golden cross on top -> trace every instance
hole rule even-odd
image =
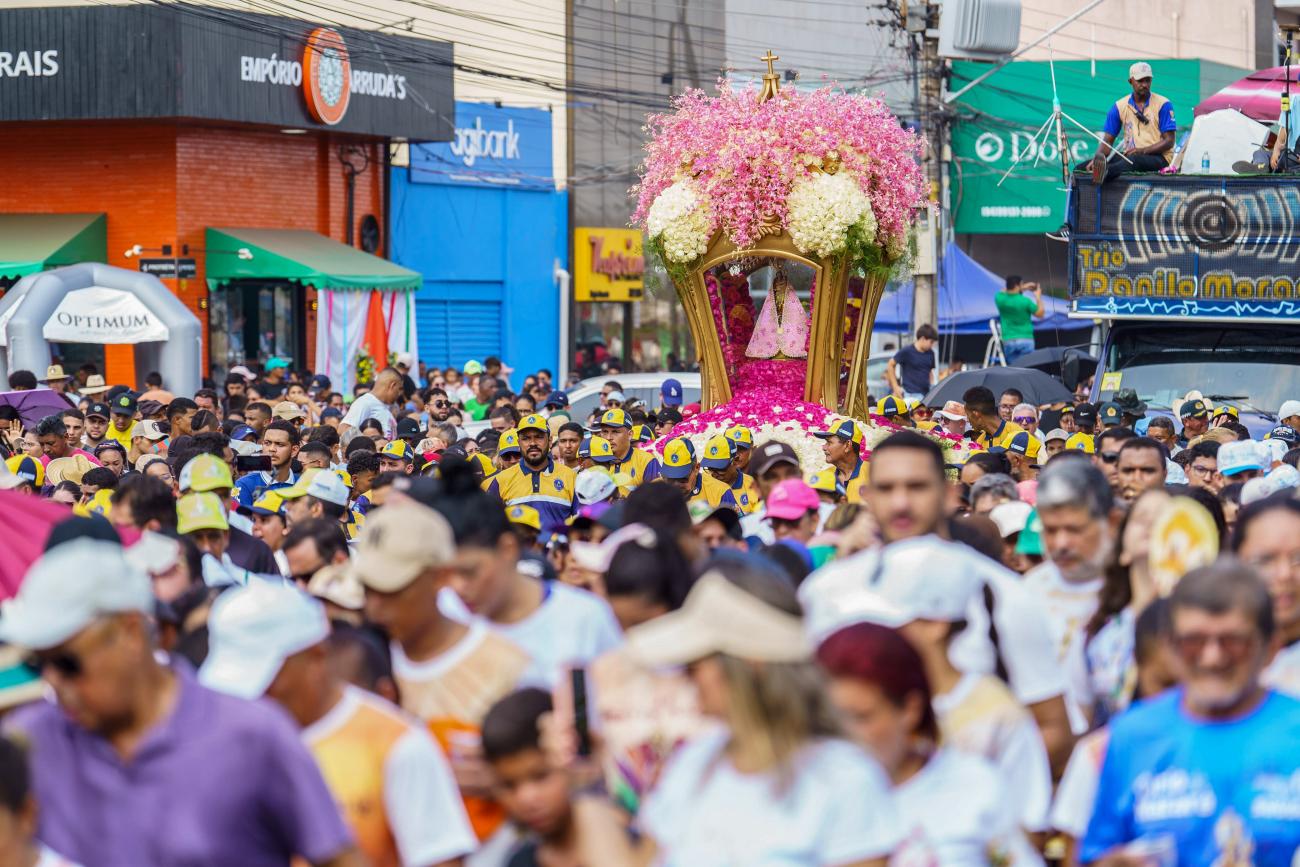
[[[781,58],[772,53],[771,49],[768,49],[765,56],[759,58],[761,61],[766,62],[768,68],[767,71],[767,75],[774,75],[775,73],[773,63]]]

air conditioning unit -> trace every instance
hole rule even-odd
[[[1022,0],[944,0],[940,13],[939,52],[942,57],[984,60],[998,60],[1015,51],[1020,43]]]

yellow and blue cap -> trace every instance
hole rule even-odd
[[[475,464],[484,475],[486,477],[491,475],[496,472],[496,468],[489,457],[481,452],[477,452],[468,456],[468,460],[471,464]]]
[[[40,461],[28,455],[16,455],[4,461],[10,472],[32,484],[34,488],[41,488],[44,482],[45,469]]]
[[[253,504],[250,510],[252,514],[261,516],[284,515],[284,499],[274,490],[264,492]]]
[[[380,450],[379,455],[385,457],[396,459],[408,462],[414,462],[415,453],[412,447],[407,441],[401,439],[397,439],[388,443]]]
[[[604,412],[600,419],[599,425],[603,427],[614,427],[631,428],[632,424],[626,412],[621,409],[611,409]]]
[[[1066,442],[1066,449],[1073,450],[1081,450],[1088,454],[1093,454],[1095,451],[1095,444],[1093,436],[1082,432],[1078,432],[1069,437]]]
[[[612,445],[608,440],[598,436],[592,436],[590,440],[588,456],[596,463],[607,464],[615,461]]]
[[[834,466],[828,466],[810,475],[806,479],[807,484],[815,491],[826,493],[844,495],[845,491],[844,485],[839,480]]]
[[[511,428],[502,432],[501,436],[498,442],[497,454],[501,455],[515,453],[521,453],[518,436],[518,430]]]
[[[835,437],[851,441],[855,445],[861,445],[863,436],[861,429],[852,419],[844,419],[837,423],[831,430],[814,432],[814,436],[823,439]]]
[[[876,407],[876,414],[887,418],[891,417],[907,415],[910,411],[906,402],[892,395],[887,395],[878,401]]]
[[[731,442],[725,435],[715,435],[708,440],[704,449],[704,454],[700,462],[703,467],[713,469],[726,469],[730,464],[734,454]]]
[[[641,424],[633,427],[633,435],[634,441],[640,444],[651,442],[654,438],[654,434],[649,425],[645,424]]]
[[[507,508],[507,516],[510,523],[516,524],[536,530],[540,532],[541,528],[540,514],[535,508],[525,505],[517,505]]]
[[[694,468],[695,460],[695,451],[691,441],[683,437],[670,440],[665,446],[661,466],[661,474],[668,479],[679,480],[689,477]]]
[[[546,418],[540,414],[533,413],[523,417],[514,430],[521,432],[525,430],[537,430],[550,435],[550,430]]]
[[[739,451],[753,449],[754,441],[752,430],[744,426],[737,425],[730,428],[725,432],[726,438],[731,441],[734,448]]]

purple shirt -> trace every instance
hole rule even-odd
[[[42,703],[19,712],[6,725],[29,738],[33,789],[39,804],[39,840],[72,860],[101,867],[210,867],[286,865],[295,853],[319,864],[351,846],[351,837],[313,759],[287,715],[267,702],[249,702],[215,692],[198,684],[186,662],[173,663],[180,689],[175,711],[146,734],[132,760],[125,765],[106,740],[77,726],[54,703]]]

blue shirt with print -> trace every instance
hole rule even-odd
[[[1300,701],[1272,692],[1252,711],[1232,721],[1210,721],[1191,717],[1182,707],[1183,690],[1175,689],[1136,706],[1115,720],[1101,774],[1094,812],[1080,849],[1080,863],[1095,862],[1113,848],[1139,840],[1151,841],[1166,836],[1174,838],[1179,867],[1253,863],[1257,867],[1292,867],[1300,856]]]

